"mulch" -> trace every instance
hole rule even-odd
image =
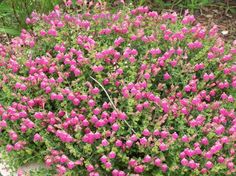
[[[230,42],[231,41],[236,40],[236,13],[233,14],[228,12],[227,10],[221,7],[205,7],[200,10],[196,12],[194,14],[197,20],[198,21],[202,24],[206,26],[209,26],[214,24],[218,25],[220,32],[222,36],[225,40]],[[236,6],[236,1],[235,4]]]

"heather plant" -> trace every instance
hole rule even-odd
[[[35,26],[33,31],[22,30],[21,35],[13,39],[10,45],[0,45],[0,73],[1,81],[0,134],[1,144],[5,149],[9,158],[15,159],[17,167],[24,163],[43,160],[47,167],[55,171],[59,175],[82,175],[99,176],[110,175],[115,176],[138,175],[215,175],[235,175],[235,161],[236,119],[235,106],[236,70],[235,58],[236,52],[236,40],[231,44],[226,43],[219,37],[217,25],[207,28],[196,22],[194,17],[186,11],[183,17],[171,12],[160,14],[145,7],[139,7],[131,9],[125,7],[112,13],[99,3],[91,10],[87,10],[86,5],[81,1],[77,1],[77,7],[70,8],[71,2],[68,0],[66,12],[57,6],[47,15],[40,15],[35,13],[27,20],[27,24]]]

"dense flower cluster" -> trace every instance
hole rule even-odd
[[[37,155],[44,161],[46,166],[54,168],[61,175],[68,173],[75,175],[85,175],[96,176],[101,175],[124,176],[133,174],[140,175],[176,175],[225,174],[234,175],[236,171],[235,167],[236,115],[235,109],[236,67],[236,41],[231,45],[225,44],[218,34],[217,25],[209,29],[196,22],[194,17],[187,12],[183,17],[178,17],[176,13],[168,12],[160,14],[145,7],[139,7],[132,10],[125,8],[115,13],[111,13],[96,5],[93,10],[79,13],[75,10],[64,12],[57,6],[49,15],[40,15],[33,13],[31,18],[27,18],[27,23],[34,26],[33,32],[22,31],[20,37],[15,37],[9,45],[0,45],[1,100],[0,113],[0,139],[10,156],[19,157]],[[69,0],[67,6],[71,5]]]

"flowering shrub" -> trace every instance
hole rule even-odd
[[[236,115],[235,110],[236,66],[235,62],[236,48],[236,40],[232,45],[226,44],[219,36],[217,26],[213,26],[209,29],[196,22],[194,17],[186,12],[183,17],[178,17],[176,13],[166,13],[160,14],[145,7],[139,7],[131,10],[126,7],[115,13],[111,13],[99,6],[95,6],[93,11],[80,13],[75,10],[64,12],[57,6],[49,15],[39,15],[34,13],[32,17],[27,19],[27,23],[34,26],[33,32],[22,31],[20,37],[14,38],[10,45],[0,46],[1,86],[0,129],[1,144],[6,147],[9,157],[17,157],[20,163],[36,160],[44,160],[45,165],[57,171],[59,175],[86,175],[95,176],[102,175],[122,176],[135,174],[140,175],[166,175],[235,174],[235,165]]]

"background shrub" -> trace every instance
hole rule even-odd
[[[59,4],[64,7],[65,0],[19,0],[0,0],[0,37],[2,37],[1,35],[7,34],[8,38],[19,35],[22,28],[30,28],[34,27],[26,24],[26,18],[31,15],[32,12],[43,13],[47,13],[52,10],[55,5]],[[229,16],[228,11],[231,14],[235,14],[236,10],[235,2],[227,0],[228,1],[222,0],[124,0],[123,2],[127,4],[127,5],[132,4],[135,6],[149,6],[153,10],[162,11],[168,9],[174,9],[182,12],[185,9],[189,9],[192,13],[200,10],[204,8],[206,9],[209,7],[210,12],[212,7],[213,7],[221,11],[225,11],[225,15]],[[93,6],[92,4],[99,2],[106,3],[107,7],[113,8],[113,7],[117,8],[117,3],[123,1],[117,0],[83,0],[88,5]],[[72,0],[72,4],[74,5],[76,4],[76,0]]]
[[[54,6],[58,4],[64,2],[61,0],[52,0],[54,1],[48,0],[0,0],[0,34],[7,34],[10,36],[16,36],[20,34],[22,28],[29,28],[30,26],[26,24],[26,18],[30,16],[33,12],[43,13],[47,13],[52,10]]]

